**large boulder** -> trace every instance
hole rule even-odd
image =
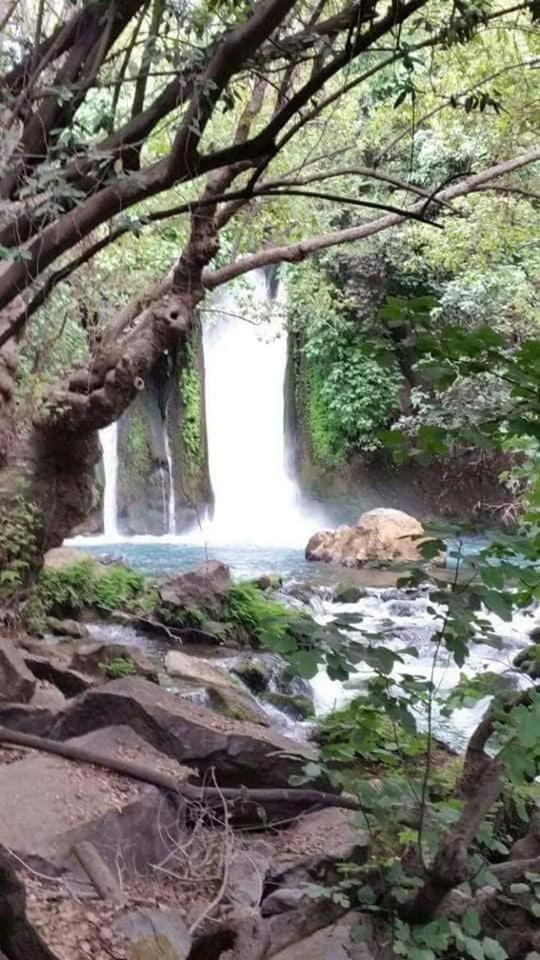
[[[358,567],[370,561],[390,562],[395,561],[420,561],[422,557],[419,547],[425,530],[417,519],[399,510],[387,508],[377,508],[362,514],[355,526],[341,526],[335,531],[319,531],[312,536],[306,547],[306,559],[340,564],[349,567]]]
[[[178,817],[175,809],[157,788],[85,763],[78,764],[58,756],[32,753],[12,764],[0,766],[0,843],[24,856],[44,858],[58,865],[68,862],[74,845],[85,839],[93,843],[106,863],[116,871],[119,862],[128,873],[138,871],[163,858],[173,843]],[[72,745],[88,749],[106,757],[129,760],[172,774],[180,781],[186,779],[190,771],[173,763],[126,727],[109,727],[74,740]]]
[[[195,569],[168,579],[160,586],[159,591],[161,606],[173,616],[177,613],[181,614],[186,611],[202,611],[209,618],[218,620],[222,619],[223,609],[223,596],[232,585],[230,570],[226,565],[218,561],[208,561]]]
[[[0,702],[27,703],[32,699],[36,684],[35,678],[26,665],[22,653],[9,640],[0,639]]]
[[[247,723],[233,721],[163,690],[154,684],[139,678],[128,678],[109,682],[101,687],[93,688],[71,701],[53,726],[52,738],[65,740],[111,724],[125,724],[157,749],[183,763],[197,766],[200,774],[213,767],[220,783],[226,785],[288,787],[290,775],[298,773],[305,761],[317,755],[307,744],[299,744],[275,732]]]

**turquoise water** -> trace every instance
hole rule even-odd
[[[107,555],[121,558],[132,567],[143,572],[169,574],[183,572],[209,560],[218,560],[228,564],[235,579],[243,579],[253,577],[263,573],[279,573],[284,576],[305,576],[313,571],[314,564],[305,562],[304,553],[302,549],[236,545],[215,547],[206,551],[204,547],[158,538],[144,542],[137,540],[114,542],[85,544],[81,537],[77,545],[82,551],[99,556]]]
[[[278,573],[285,577],[296,577],[324,582],[336,580],[336,571],[340,569],[344,577],[345,570],[318,563],[306,562],[303,549],[240,544],[205,547],[183,541],[179,538],[138,537],[114,542],[91,538],[78,538],[75,545],[83,551],[98,556],[112,556],[123,559],[127,564],[140,571],[155,574],[170,574],[183,572],[210,560],[218,560],[228,564],[235,579],[246,579],[265,573]],[[463,552],[469,559],[488,544],[486,537],[468,537],[464,543]],[[448,567],[452,568],[456,562],[452,555],[456,548],[455,544],[449,543]]]

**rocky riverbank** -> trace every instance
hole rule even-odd
[[[292,960],[309,955],[369,959],[386,956],[375,948],[359,954],[355,930],[365,922],[362,905],[342,893],[343,863],[377,890],[380,858],[398,857],[401,836],[415,829],[421,813],[407,786],[421,770],[428,748],[425,738],[400,730],[400,768],[391,747],[392,725],[361,698],[314,729],[306,723],[320,694],[321,672],[310,685],[287,674],[286,662],[266,645],[289,652],[294,638],[303,653],[316,643],[326,650],[350,636],[359,617],[368,633],[384,635],[391,617],[402,647],[429,638],[434,626],[422,625],[430,598],[423,590],[371,589],[349,579],[326,593],[266,576],[247,584],[234,583],[225,565],[216,562],[175,577],[146,578],[117,563],[102,564],[69,551],[53,552],[22,612],[27,630],[16,629],[0,643],[0,900],[16,888],[16,934],[0,934],[0,948],[9,960],[29,960],[16,937],[33,944],[32,960],[162,960],[247,960]],[[461,761],[434,741],[430,755],[437,774],[427,796],[436,803],[454,789]],[[386,777],[396,778],[388,827],[383,835],[368,833],[358,797],[359,784],[387,808]],[[522,645],[529,671],[536,647]],[[526,823],[513,837],[523,845]],[[357,738],[367,721],[370,736]],[[289,728],[277,719],[289,715]]]

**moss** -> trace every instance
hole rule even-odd
[[[147,479],[152,472],[153,464],[152,454],[144,418],[140,410],[132,407],[128,420],[127,431],[124,442],[124,459],[121,482],[124,493],[131,501],[142,497]]]
[[[314,709],[312,701],[306,696],[267,691],[261,694],[261,698],[289,715],[293,718],[299,720],[306,720],[314,717]]]
[[[124,566],[114,565],[105,567],[90,559],[85,559],[78,563],[60,568],[46,568],[42,571],[34,588],[24,606],[23,615],[25,622],[33,629],[42,630],[48,616],[75,617],[87,609],[94,608],[104,611],[120,610],[141,614],[148,613],[156,606],[157,592],[152,581],[143,575]]]
[[[180,375],[180,391],[183,408],[183,446],[186,465],[191,472],[196,471],[201,467],[204,461],[204,450],[201,426],[202,422],[202,396],[200,375],[198,368],[195,343],[191,339],[186,346],[186,364],[183,368]]]
[[[227,614],[227,619],[245,630],[254,645],[261,645],[280,651],[287,647],[287,642],[290,637],[291,626],[299,620],[301,615],[288,609],[276,602],[268,599],[251,583],[247,582],[234,585],[226,594]]]

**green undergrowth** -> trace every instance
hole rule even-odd
[[[248,633],[253,645],[265,647],[277,652],[283,652],[290,649],[292,628],[301,620],[301,615],[262,595],[261,591],[251,583],[234,584],[228,591],[226,597],[227,619]]]
[[[321,759],[333,765],[376,772],[380,770],[393,771],[399,776],[406,776],[408,771],[425,764],[428,743],[426,735],[406,730],[402,725],[390,719],[363,697],[357,697],[346,706],[330,714],[322,720],[319,727],[318,738],[321,745]],[[432,747],[432,756],[437,758],[433,773],[433,785],[443,789],[455,780],[453,756],[435,743]]]
[[[27,626],[39,630],[45,626],[47,617],[76,617],[86,609],[92,608],[107,612],[119,610],[135,614],[149,613],[155,607],[157,596],[155,585],[149,578],[127,567],[119,565],[103,566],[92,560],[85,559],[80,562],[61,568],[43,568],[34,588],[24,607],[23,614]]]

